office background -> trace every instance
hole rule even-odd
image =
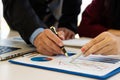
[[[36,79],[40,78],[55,80],[57,76],[57,79],[61,79],[62,80],[66,79],[66,80],[70,79],[68,80],[73,80],[74,77],[76,80],[82,79],[83,80],[95,80],[93,79],[92,79],[84,77],[77,76],[73,76],[66,74],[65,74],[54,72],[49,71],[45,70],[39,70],[35,68],[36,69],[33,69],[29,67],[25,67],[17,65],[10,64],[9,62],[1,62],[0,65],[0,72],[3,72],[1,73],[0,74],[0,80],[15,80],[21,78],[21,79],[30,80],[34,79],[38,80]],[[2,0],[0,0],[0,39],[2,39],[7,38],[10,32],[10,30],[3,17],[3,11]],[[78,18],[78,24],[80,23],[81,19],[81,14],[88,4],[91,3],[92,0],[82,0],[83,2],[82,7],[81,5],[81,9],[82,9],[80,14]],[[114,76],[109,80],[118,80],[120,76],[119,73],[118,75]],[[45,78],[44,78],[44,74],[48,73],[50,73],[48,72],[53,73],[49,75]],[[52,74],[56,74],[53,78],[53,75]],[[32,73],[31,72],[34,74],[29,74],[27,73]],[[27,75],[28,76],[24,75],[24,74],[28,74]],[[59,76],[60,75],[62,76]]]
[[[6,22],[3,17],[3,11],[2,0],[0,0],[0,39],[4,39],[8,37],[8,35],[10,32],[10,30]],[[82,0],[83,2],[82,3],[80,16],[79,14],[78,19],[78,25],[80,23],[81,19],[81,14],[88,4],[91,3],[92,0]]]

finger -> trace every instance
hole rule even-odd
[[[92,54],[102,54],[100,55],[110,54],[108,52],[112,50],[112,49],[111,45],[108,45],[106,46],[94,53]]]
[[[104,47],[110,44],[110,40],[108,39],[104,39],[104,40],[99,42],[95,44],[90,48],[88,48],[90,49],[86,51],[84,55],[87,56],[94,53],[98,51]]]
[[[75,37],[72,35],[75,35],[74,32],[73,32],[70,30],[66,28],[58,28],[58,31],[63,31],[65,34],[65,39],[70,39]]]
[[[71,32],[71,34],[70,38],[73,39],[75,38],[75,33],[73,32]]]
[[[66,31],[65,29],[66,40],[71,39],[71,37],[73,34],[73,32],[67,29]]]
[[[48,29],[46,29],[45,32],[46,36],[56,44],[61,47],[62,45],[63,47],[63,43],[61,39],[50,30]]]
[[[101,34],[100,35],[93,39],[88,43],[86,43],[82,48],[86,49],[85,50],[84,53],[88,51],[92,46],[100,42],[106,38]]]
[[[53,52],[50,47],[45,44],[44,41],[45,40],[41,40],[38,44],[37,49],[38,51],[44,54],[46,54],[49,55],[47,54],[52,55],[53,53]]]
[[[40,48],[37,48],[37,51],[42,54],[45,55],[52,56],[53,54],[47,51],[42,47],[38,47]]]
[[[52,43],[50,42],[50,39],[48,39],[48,37],[45,34],[44,32],[42,33],[37,38],[35,42],[36,42],[36,45],[35,46],[38,48],[38,47],[40,47],[39,49],[41,50],[40,48],[43,48],[47,50],[47,52],[44,51],[45,53],[48,53],[49,52],[50,55],[51,53],[56,53],[57,54],[57,53],[60,53],[60,50],[62,52],[61,49],[55,43]],[[54,48],[54,45],[56,45],[58,47],[58,49]],[[51,47],[52,44],[53,48]],[[47,43],[50,43],[50,44],[47,44]],[[42,47],[39,46],[42,46]],[[43,51],[43,50],[42,51]],[[58,52],[59,51],[59,52]]]
[[[116,47],[115,46],[111,46],[111,49],[101,55],[118,55],[119,53]],[[111,43],[111,45],[112,45],[112,44]]]
[[[43,54],[47,54],[48,55],[48,52],[50,55],[54,53],[57,53],[55,50],[52,50],[51,46],[48,45],[46,45],[46,43],[44,41],[46,41],[47,38],[46,35],[42,33],[37,38],[35,42],[36,45],[35,45],[37,49],[39,50],[39,52],[43,53]],[[43,48],[45,49],[43,50]],[[47,48],[47,49],[46,49]],[[42,50],[42,51],[41,51]],[[44,53],[43,52],[44,52]]]
[[[74,39],[75,38],[75,34],[72,34],[71,37],[71,39]]]
[[[43,42],[44,42],[45,45],[46,45],[44,48],[49,48],[47,49],[48,51],[53,52],[53,53],[58,54],[59,53],[59,54],[62,54],[62,51],[59,46],[54,43],[52,40],[49,39],[49,38],[46,38],[44,37],[45,39],[43,39],[44,40]],[[49,50],[48,49],[49,49]]]
[[[114,54],[115,55],[119,53],[115,53],[117,52],[113,49],[112,49],[107,52],[102,54],[103,55],[113,55]]]
[[[70,39],[71,35],[71,33],[70,32],[66,32],[66,40]]]
[[[63,31],[59,31],[58,33],[59,37],[63,40],[65,39],[65,35]]]
[[[63,35],[65,35],[65,39],[66,41],[68,34],[68,30],[67,32],[66,28],[58,28],[58,31],[62,31],[66,34]]]

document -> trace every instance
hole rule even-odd
[[[16,64],[37,68],[49,70],[59,72],[75,75],[89,77],[98,79],[103,80],[108,78],[118,73],[120,73],[120,56],[110,55],[112,56],[95,55],[91,55],[87,57],[81,56],[74,61],[72,62],[70,62],[73,58],[74,55],[78,53],[79,53],[80,47],[78,48],[65,46],[66,49],[68,53],[69,57],[67,57],[63,55],[52,56],[48,56],[42,55],[36,52],[31,52],[22,56],[21,57],[9,60],[9,62]],[[77,46],[75,45],[80,46],[78,45],[82,46],[91,40],[91,39],[86,38],[88,39],[82,38],[84,39],[76,39],[64,41],[64,44],[68,44],[69,46],[73,45],[71,46]]]
[[[81,47],[92,40],[90,39],[92,38],[88,38],[82,37],[78,39],[76,39],[64,40],[63,42],[65,46],[70,47]]]
[[[73,54],[74,56],[75,54],[76,53],[68,51],[70,52],[68,52],[69,57],[67,57],[63,55],[53,56],[55,57],[50,56],[46,56],[36,53],[38,52],[33,52],[29,54],[27,54],[21,57],[14,59],[10,60],[9,62],[16,64],[38,68],[54,71],[65,73],[81,76],[90,77],[100,79],[105,79],[110,77],[120,72],[120,57],[114,56],[110,56],[94,55],[90,55],[89,57],[85,57],[81,56],[73,62],[72,63],[70,62],[72,58]]]

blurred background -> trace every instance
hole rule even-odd
[[[2,0],[0,0],[0,39],[6,39],[4,38],[8,37],[8,35],[10,32],[10,30],[6,22],[3,17],[3,11]],[[78,26],[80,23],[81,19],[81,15],[84,10],[86,7],[86,6],[90,4],[92,0],[82,0],[81,12],[78,17]]]

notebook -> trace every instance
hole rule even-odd
[[[15,38],[10,38],[9,40],[3,39],[5,40],[0,40],[0,61],[6,60],[20,56],[32,51],[35,51],[34,47],[30,46],[32,45],[27,45],[21,38],[17,38],[13,39]]]
[[[118,73],[120,73],[120,57],[116,56],[109,56],[93,55],[88,56],[90,57],[85,57],[81,56],[73,62],[71,64],[70,60],[73,58],[71,57],[77,53],[69,50],[71,49],[67,49],[69,57],[63,56],[65,55],[50,56],[46,56],[39,54],[36,52],[32,52],[23,56],[21,56],[21,57],[9,60],[10,63],[11,61],[11,63],[20,65],[32,67],[37,68],[53,71],[64,73],[70,74],[74,75],[87,77],[94,78],[101,80],[104,80]]]

